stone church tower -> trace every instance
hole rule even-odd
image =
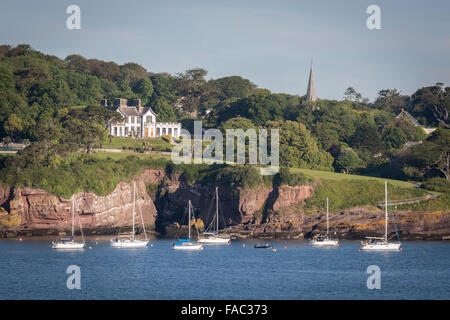
[[[317,99],[313,74],[312,63],[311,64],[309,78],[308,86],[307,91],[306,97],[306,101],[311,101],[315,102]]]

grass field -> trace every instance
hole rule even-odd
[[[161,138],[147,139],[138,139],[126,138],[113,137],[110,144],[108,139],[102,144],[102,148],[107,149],[120,149],[127,148],[142,147],[145,142],[149,142],[152,150],[161,151],[171,151],[172,145]]]
[[[134,152],[96,152],[91,154],[94,158],[101,160],[104,160],[109,158],[113,160],[119,160],[124,159],[129,156],[135,156],[140,159],[142,160],[146,160],[150,159],[157,160],[163,159],[168,161],[170,160],[170,156],[166,155],[152,154],[146,154]]]
[[[322,171],[306,169],[294,168],[289,169],[294,173],[303,173],[305,176],[316,179],[337,180],[360,180],[377,181],[381,183],[387,182],[392,185],[405,188],[414,188],[414,184],[406,181],[397,180],[382,178],[366,176],[339,173],[326,171]]]

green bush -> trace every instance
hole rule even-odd
[[[290,186],[305,185],[311,183],[312,180],[301,173],[294,173],[288,168],[282,167],[277,175],[279,176],[274,178],[278,180],[279,184],[285,184]]]
[[[446,193],[450,193],[450,182],[443,178],[436,177],[428,179],[422,184],[422,188],[433,191],[441,192]]]
[[[78,154],[74,157],[70,157],[65,161],[61,161],[56,167],[35,167],[21,168],[14,166],[14,163],[9,163],[0,170],[0,181],[11,186],[21,187],[26,186],[43,189],[55,195],[70,198],[72,194],[83,191],[93,192],[99,195],[105,195],[113,191],[117,184],[123,180],[129,180],[143,168],[164,168],[168,160],[160,159],[141,159],[135,156],[129,156],[119,160],[107,159],[98,159],[91,155],[82,154]]]

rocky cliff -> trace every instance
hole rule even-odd
[[[71,229],[72,220],[71,215],[72,199],[66,199],[54,196],[43,190],[28,188],[12,188],[2,186],[0,190],[0,228],[6,235],[18,232],[22,234],[56,234],[66,232]],[[91,192],[81,192],[73,195],[76,212],[78,212],[83,229],[87,234],[104,233],[114,233],[121,229],[128,229],[132,224],[133,186],[132,182],[120,182],[112,193],[105,196],[99,196]],[[145,223],[150,229],[154,229],[154,225],[156,218],[156,209],[152,200],[147,194],[144,182],[138,179],[136,185],[136,218],[139,223],[141,211]],[[76,215],[75,220],[76,229],[78,230],[78,219]]]
[[[223,185],[219,187],[220,210],[224,217],[220,222],[220,226],[233,236],[240,237],[308,238],[326,230],[325,214],[304,214],[302,208],[304,201],[314,195],[314,186],[308,185],[290,187],[286,185],[271,187],[261,185],[258,189],[234,189]],[[142,213],[147,229],[163,235],[172,237],[179,234],[180,225],[186,224],[185,215],[188,200],[192,201],[196,217],[201,219],[205,226],[209,224],[215,209],[215,203],[211,202],[216,185],[205,183],[188,184],[181,174],[166,174],[164,170],[145,170],[135,178],[137,190],[136,203],[137,222],[140,226],[140,213]],[[0,231],[4,237],[19,234],[59,234],[69,232],[71,227],[71,199],[60,198],[38,189],[0,186]],[[81,192],[73,195],[85,234],[110,234],[130,229],[132,218],[133,183],[121,181],[110,195],[101,196],[88,192]],[[373,208],[365,207],[330,213],[330,231],[338,233],[340,237],[355,239],[367,236],[381,235],[384,230],[384,211]],[[397,227],[403,239],[440,239],[450,236],[450,212],[407,212],[396,212]],[[394,234],[394,226],[390,224],[389,231]]]

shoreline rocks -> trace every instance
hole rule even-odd
[[[224,185],[219,187],[220,209],[225,218],[219,222],[225,232],[238,239],[307,239],[326,230],[325,214],[304,214],[300,207],[305,200],[314,195],[314,187],[310,185],[294,186],[281,185],[274,188],[262,185],[256,189],[234,189]],[[179,232],[187,201],[191,200],[195,209],[195,216],[207,224],[215,207],[211,202],[216,185],[195,183],[190,186],[180,174],[166,175],[164,170],[146,169],[135,177],[137,194],[136,199],[136,227],[141,228],[140,212],[142,212],[147,231],[159,237],[174,237]],[[58,197],[39,189],[0,186],[0,238],[33,235],[57,236],[71,231],[71,200]],[[74,195],[83,229],[84,235],[113,235],[119,232],[130,232],[132,223],[133,185],[131,181],[121,181],[109,195],[99,196],[91,192],[81,192]],[[337,232],[337,236],[342,239],[361,239],[367,236],[379,236],[384,234],[384,211],[373,207],[360,207],[330,213],[330,232]],[[401,240],[450,240],[450,211],[418,212],[397,211],[396,220]],[[395,237],[395,230],[391,221],[388,230]],[[147,189],[151,184],[153,188],[150,197]],[[78,223],[76,219],[76,232],[79,233]]]

